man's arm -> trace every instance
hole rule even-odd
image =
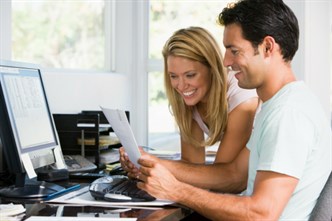
[[[252,196],[242,196],[222,194],[213,193],[184,184],[178,185],[178,189],[171,191],[171,194],[177,194],[172,200],[187,206],[201,214],[213,220],[278,220],[291,196],[297,184],[298,180],[295,178],[272,172],[258,172],[255,183],[255,189]]]
[[[230,163],[217,163],[210,165],[188,163],[183,161],[164,160],[149,154],[142,151],[142,160],[147,159],[154,162],[154,164],[160,164],[167,168],[178,180],[201,188],[225,192],[239,193],[246,188],[248,171],[249,150],[245,147],[235,160]],[[120,160],[123,168],[128,172],[128,176],[137,178],[139,176],[140,172],[129,160],[124,151],[123,148],[120,148]]]
[[[298,182],[296,178],[273,172],[259,171],[256,176],[254,192],[251,196],[243,196],[215,193],[202,189],[193,186],[179,181],[161,164],[145,159],[140,159],[141,166],[141,173],[139,178],[143,181],[138,184],[138,187],[148,192],[152,195],[158,198],[167,199],[180,203],[189,207],[208,218],[214,220],[277,220],[280,216],[291,196]],[[214,174],[217,178],[219,173]],[[222,170],[218,172],[222,175]]]
[[[216,163],[208,165],[185,163],[187,162],[178,161],[164,160],[148,157],[151,160],[161,164],[165,167],[175,176],[177,180],[202,188],[207,189],[223,192],[227,192],[238,193],[242,191],[246,188],[247,182],[248,172],[249,150],[246,148],[244,148],[235,160],[229,163]]]

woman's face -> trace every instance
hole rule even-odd
[[[169,56],[167,59],[167,67],[170,80],[172,87],[181,95],[185,102],[189,106],[193,106],[201,102],[207,102],[207,95],[211,85],[211,78],[209,72],[209,68],[201,63],[196,61],[193,61],[189,59],[177,56]]]

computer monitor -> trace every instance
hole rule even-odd
[[[48,183],[42,182],[35,182],[36,170],[50,165],[57,172],[66,168],[57,135],[52,116],[48,103],[42,79],[41,72],[37,65],[17,62],[0,60],[0,137],[2,145],[2,149],[7,168],[10,173],[15,175],[15,185],[9,189],[0,190],[0,197],[19,198],[46,198],[62,189]]]

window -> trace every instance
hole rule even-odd
[[[40,64],[45,67],[52,68],[89,70],[110,70],[110,48],[111,40],[109,34],[111,26],[108,22],[111,20],[105,18],[110,15],[110,1],[99,0],[91,1],[67,1],[63,0],[55,1],[18,1],[12,0],[12,59]]]
[[[151,147],[176,149],[180,148],[180,140],[177,126],[168,108],[168,103],[164,89],[163,74],[163,63],[161,51],[165,42],[177,29],[184,28],[191,26],[200,26],[205,28],[211,32],[222,47],[222,27],[217,24],[217,19],[220,12],[226,5],[228,1],[187,1],[189,0],[177,1],[161,0],[159,1],[150,1],[149,34],[149,66],[148,81],[149,89],[148,93],[149,107],[149,134],[148,142]]]

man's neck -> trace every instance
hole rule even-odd
[[[271,73],[261,87],[257,88],[257,93],[261,100],[264,102],[268,100],[274,96],[278,91],[286,85],[292,82],[296,81],[296,78],[292,71],[293,70],[289,67],[285,68],[282,68],[278,70],[274,72],[276,73]]]

